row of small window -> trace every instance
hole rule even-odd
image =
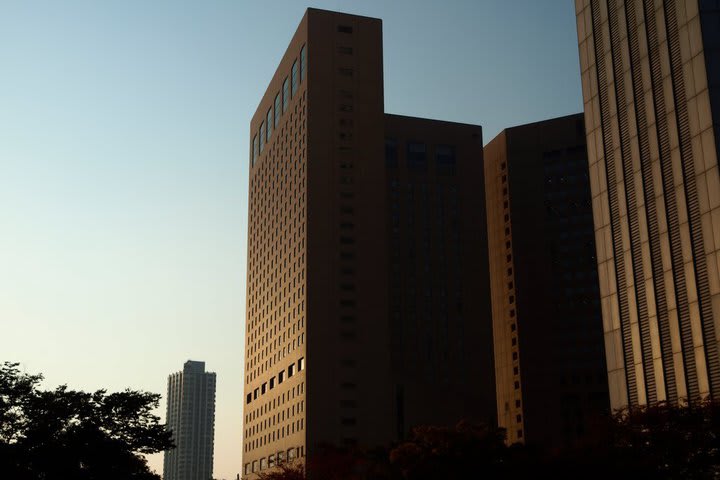
[[[406,145],[406,161],[408,169],[417,169],[422,170],[427,169],[427,147],[425,143],[415,142],[408,142]],[[435,161],[437,167],[454,167],[456,162],[455,147],[450,145],[435,145]],[[386,167],[391,168],[398,168],[398,141],[392,137],[385,140],[385,155]]]
[[[268,109],[265,121],[261,122],[258,133],[253,138],[252,166],[254,166],[259,155],[263,152],[265,144],[271,139],[273,129],[278,128],[281,115],[287,111],[290,101],[296,94],[300,84],[306,78],[306,46],[301,47],[299,64],[297,58],[293,63],[290,77],[285,77],[282,86],[282,91],[277,93],[275,97],[273,106]]]
[[[288,355],[297,348],[304,344],[305,333],[301,333],[300,335],[293,339],[292,343],[285,346],[280,350],[278,349],[274,354],[270,353],[268,359],[267,355],[270,350],[268,346],[253,360],[254,364],[258,359],[261,363],[249,374],[249,380],[251,381],[258,377],[261,374],[273,366],[273,363],[278,361]],[[261,360],[267,358],[264,362]]]
[[[507,284],[510,322],[512,358],[513,363],[518,361],[518,350],[517,327],[515,316],[515,298],[512,256],[512,245],[510,240],[506,238],[505,245],[506,250]],[[501,174],[501,183],[503,191],[503,208],[505,231],[506,236],[510,234],[510,223],[508,191],[507,162],[502,162],[500,166]],[[513,365],[513,386],[516,391],[520,391],[519,365]],[[522,415],[517,413],[516,418],[517,423],[522,424]],[[523,434],[522,429],[517,429],[517,437],[522,438]],[[516,408],[520,407],[520,400],[516,398]]]
[[[287,451],[280,451],[275,454],[256,460],[251,463],[249,462],[244,465],[244,474],[246,475],[279,465],[286,461],[291,461],[298,457],[302,457],[304,455],[304,451],[303,447],[289,448]]]
[[[264,394],[268,391],[274,389],[276,385],[282,384],[285,379],[285,370],[283,369],[277,376],[273,376],[268,382],[264,382],[261,387],[255,388],[253,392],[246,395],[246,404],[250,404],[253,400],[257,400],[259,396]],[[293,377],[296,372],[296,365],[294,363],[287,367],[287,379]],[[303,371],[305,368],[305,363],[304,358],[300,358],[297,362],[297,372]]]

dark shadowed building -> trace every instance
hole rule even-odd
[[[556,448],[576,445],[592,437],[597,420],[609,411],[608,394],[589,179],[582,113],[507,129],[485,146],[485,177],[498,417],[499,426],[506,428],[509,442],[522,442]]]
[[[390,305],[389,312],[397,434],[402,438],[415,424],[452,425],[462,417],[475,422],[494,423],[493,413],[495,408],[489,291],[485,205],[483,190],[482,131],[480,126],[385,114],[386,217],[388,225]]]

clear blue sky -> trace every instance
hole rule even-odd
[[[240,471],[247,194],[248,122],[307,5],[297,0],[247,1],[69,1],[0,0],[0,321],[0,360],[20,361],[29,372],[44,372],[49,387],[62,383],[81,389],[132,387],[165,393],[167,374],[179,370],[186,359],[204,360],[218,374],[215,476],[231,479]],[[364,0],[319,1],[310,6],[383,18],[386,112],[482,124],[486,143],[504,127],[582,111],[573,1],[569,0]],[[161,469],[161,459],[155,457],[151,464]]]

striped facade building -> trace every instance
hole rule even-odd
[[[720,359],[717,348],[720,331],[720,179],[718,171],[718,120],[720,116],[720,2],[703,0],[576,0],[577,24],[600,291],[611,403],[612,408],[666,401],[676,403],[720,395]]]

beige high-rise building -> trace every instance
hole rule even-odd
[[[261,471],[287,460],[308,455],[314,445],[381,444],[392,436],[391,402],[385,397],[390,388],[387,312],[386,250],[383,232],[384,191],[376,183],[384,171],[382,43],[381,20],[309,9],[300,23],[252,119],[249,183],[248,256],[243,469],[245,474]]]
[[[720,399],[720,359],[717,348],[720,331],[720,179],[718,169],[718,137],[720,82],[720,15],[716,2],[701,0],[576,0],[577,26],[603,322],[612,408],[648,404],[666,400],[673,403],[709,396]]]
[[[492,421],[495,411],[484,211],[481,127],[384,114],[381,20],[308,8],[250,123],[247,307],[243,449],[243,474],[250,476],[292,458],[311,456],[323,445],[367,447],[391,444],[416,424],[449,425],[461,420]]]

